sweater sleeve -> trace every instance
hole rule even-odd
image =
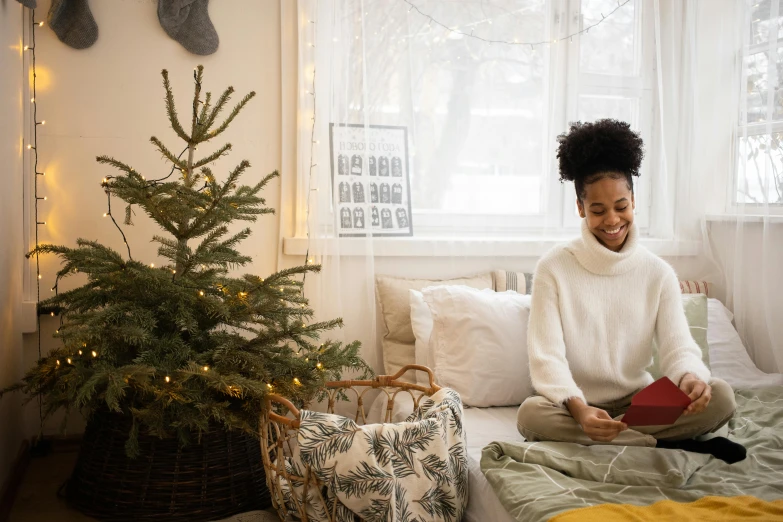
[[[559,309],[559,297],[556,284],[551,273],[539,263],[533,282],[531,306],[528,329],[528,349],[530,373],[533,386],[537,392],[556,404],[562,404],[571,398],[577,397],[586,403],[585,396],[574,380],[567,361],[561,319]]]
[[[655,328],[655,334],[658,342],[659,362],[662,373],[677,385],[686,373],[691,373],[704,382],[709,382],[711,375],[710,371],[702,360],[701,350],[691,335],[682,302],[681,293],[676,275],[669,266],[662,287]]]

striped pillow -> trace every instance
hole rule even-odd
[[[710,292],[709,292],[711,284],[705,281],[680,280],[679,282],[681,290],[683,294],[704,294],[708,297],[710,296]]]
[[[511,290],[524,294],[528,294],[532,292],[532,273],[528,273],[499,270],[493,271],[493,282],[495,291],[500,292]],[[704,294],[710,298],[710,293],[711,283],[706,281],[684,280],[679,281],[681,292],[684,294]]]
[[[504,292],[510,290],[522,294],[528,294],[532,292],[532,280],[533,274],[529,273],[507,271],[503,270],[494,270],[493,277],[494,288],[496,292]]]

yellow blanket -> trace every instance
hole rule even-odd
[[[708,496],[691,503],[679,503],[668,500],[660,501],[648,506],[638,506],[626,504],[605,504],[572,510],[552,517],[548,522],[658,522],[662,521],[693,522],[725,522],[741,520],[762,521],[783,521],[783,500],[768,502],[752,496],[720,497]]]

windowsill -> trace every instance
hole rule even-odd
[[[346,238],[309,241],[312,247],[318,241],[327,243],[317,250],[329,252],[337,252],[344,256],[363,256],[368,255],[390,257],[536,257],[543,255],[554,246],[568,241],[569,238],[546,237],[525,239],[515,238],[467,238],[463,239],[428,237],[373,238],[371,245],[365,238]],[[667,257],[698,255],[701,245],[700,241],[679,241],[650,238],[641,238],[640,243],[657,255]],[[285,237],[283,241],[283,251],[284,255],[305,256],[308,251],[308,239],[304,237]]]
[[[773,224],[783,224],[783,214],[777,214],[763,215],[757,214],[713,214],[705,216],[706,222],[725,223],[735,223],[739,222],[746,223],[760,223],[767,222]]]

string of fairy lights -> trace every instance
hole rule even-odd
[[[35,22],[35,9],[32,9],[30,15],[30,29],[28,39],[28,45],[23,46],[23,51],[30,54],[31,99],[31,130],[30,141],[27,145],[27,149],[31,151],[34,176],[33,178],[34,214],[35,223],[34,230],[34,239],[36,250],[39,245],[39,227],[46,225],[46,221],[42,221],[39,215],[39,202],[48,201],[48,197],[39,195],[39,178],[46,176],[45,171],[39,169],[38,127],[46,124],[45,120],[38,120],[37,99],[36,38],[36,29],[44,27],[44,21]],[[42,275],[40,269],[39,255],[36,251],[35,257],[36,283],[36,301],[40,301],[40,290]],[[38,358],[41,359],[41,315],[37,313],[36,323],[38,336],[37,341]],[[40,396],[38,400],[39,417],[41,437],[43,432],[43,410]]]
[[[589,30],[599,25],[607,19],[613,14],[632,0],[618,0],[616,6],[612,10],[605,14],[601,12],[601,19],[579,30],[561,37],[557,38],[542,40],[523,41],[516,38],[512,40],[496,39],[483,37],[475,33],[476,26],[482,23],[487,22],[490,26],[493,20],[489,19],[454,27],[448,25],[438,20],[418,7],[412,0],[401,0],[409,6],[408,13],[413,11],[427,19],[429,26],[435,25],[447,30],[451,34],[459,35],[489,44],[501,44],[515,46],[529,46],[533,51],[538,46],[554,44],[565,41],[572,42],[574,37],[589,33]],[[469,27],[471,28],[469,33],[462,30]]]
[[[304,92],[312,98],[312,117],[311,115],[309,170],[308,174],[307,197],[305,216],[307,244],[305,256],[305,262],[307,265],[314,263],[315,259],[310,257],[310,250],[311,246],[310,241],[311,234],[310,227],[310,218],[311,198],[314,192],[318,191],[317,187],[313,188],[313,174],[317,165],[314,161],[314,147],[320,142],[315,139],[316,115],[316,104],[317,100],[316,89],[316,60],[315,58],[317,35],[318,0],[315,1],[315,11],[313,19],[307,20],[307,25],[312,28],[311,37],[311,41],[308,46],[312,53],[312,81],[309,89]],[[305,297],[305,284],[307,272],[303,272],[301,291],[302,297]]]

